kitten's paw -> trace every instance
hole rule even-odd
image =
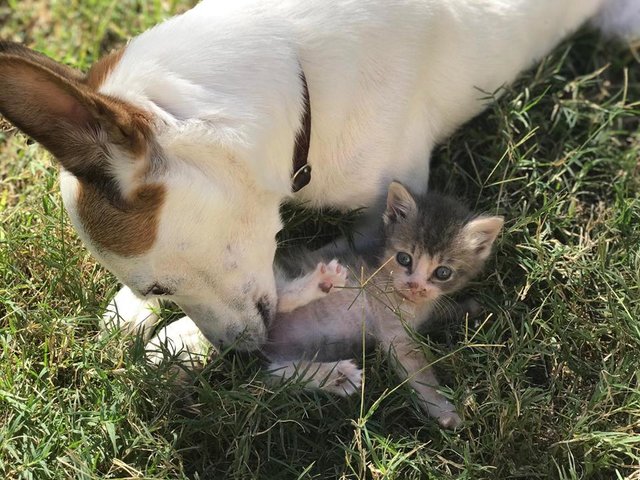
[[[351,360],[344,360],[337,363],[333,370],[325,380],[321,387],[322,390],[344,397],[349,396],[359,391],[362,385],[362,370]]]
[[[323,293],[327,294],[335,287],[343,287],[346,285],[347,269],[338,262],[338,260],[334,259],[329,264],[319,263],[316,268],[315,274],[318,279],[318,287]]]
[[[437,418],[438,421],[441,427],[450,430],[455,430],[462,424],[462,420],[458,414],[454,410],[449,412],[442,412]]]
[[[429,416],[437,420],[441,427],[446,429],[453,430],[457,429],[462,424],[462,420],[452,403],[440,394],[438,393],[436,398],[432,397],[430,402],[426,405]]]

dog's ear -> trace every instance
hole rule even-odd
[[[55,61],[43,54],[34,50],[30,49],[19,43],[4,41],[0,41],[0,55],[12,55],[21,57],[25,59],[29,59],[34,63],[36,63],[64,77],[75,80],[80,82],[84,80],[84,74],[80,71],[63,64]]]
[[[39,142],[55,155],[66,169],[80,177],[91,177],[96,171],[109,171],[107,150],[115,145],[130,151],[132,159],[137,157],[146,146],[149,133],[149,121],[139,112],[124,103],[99,94],[83,83],[83,75],[42,55],[15,44],[1,43],[0,48],[0,113],[21,130]]]

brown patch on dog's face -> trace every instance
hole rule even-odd
[[[87,86],[96,91],[98,90],[110,73],[115,67],[118,64],[124,53],[124,49],[120,49],[110,53],[96,62],[91,68],[88,73],[85,82]]]
[[[87,234],[97,246],[116,254],[123,256],[131,256],[143,254],[152,247],[156,237],[160,212],[165,194],[165,187],[160,184],[151,184],[141,186],[132,193],[129,200],[120,204],[116,204],[107,196],[105,191],[93,185],[80,183],[77,201],[78,215]]]
[[[103,149],[97,149],[97,155],[104,156],[101,165],[109,166],[115,161],[131,162],[128,168],[133,169],[136,186],[128,192],[123,192],[106,168],[96,168],[88,174],[78,178],[79,184],[77,203],[78,216],[86,233],[97,246],[115,254],[127,257],[143,254],[153,246],[156,237],[160,212],[165,194],[164,186],[156,183],[146,183],[145,178],[152,166],[151,151],[150,147],[153,141],[152,119],[144,112],[128,104],[109,99],[109,106],[112,112],[117,112],[119,122],[116,132],[111,134],[110,138],[120,138],[119,146],[127,158],[111,159]],[[87,153],[77,159],[88,159]]]

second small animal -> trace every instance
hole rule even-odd
[[[309,386],[344,395],[352,394],[360,385],[360,370],[351,359],[358,356],[363,349],[377,345],[385,351],[401,377],[406,378],[415,391],[424,410],[446,428],[455,428],[462,422],[453,404],[437,390],[439,384],[434,372],[411,332],[433,317],[442,298],[460,290],[481,270],[503,225],[503,217],[475,215],[453,198],[432,193],[415,197],[401,184],[394,182],[389,187],[381,242],[375,251],[359,256],[347,253],[337,255],[343,265],[336,260],[319,262],[314,271],[297,279],[283,282],[279,288],[278,314],[269,329],[269,340],[263,351],[272,362],[270,368],[275,376],[302,378]],[[307,262],[319,260],[310,253]],[[347,268],[353,272],[347,281]]]

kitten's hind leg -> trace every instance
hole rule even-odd
[[[380,340],[381,346],[387,350],[391,362],[400,376],[408,381],[417,394],[422,408],[432,417],[436,419],[443,428],[456,429],[462,422],[453,404],[438,391],[439,383],[436,377],[435,372],[419,346],[403,329],[388,331],[382,334]]]
[[[354,394],[362,387],[362,370],[351,360],[344,360],[336,362],[317,362],[302,360],[288,361],[272,362],[268,368],[271,376],[281,380],[293,379],[303,383],[306,388],[319,390],[345,397]]]
[[[278,312],[290,312],[315,300],[322,298],[328,294],[336,287],[342,287],[346,285],[347,269],[334,259],[328,264],[322,263],[318,263],[314,271],[302,277],[289,281],[284,281],[278,288]]]

